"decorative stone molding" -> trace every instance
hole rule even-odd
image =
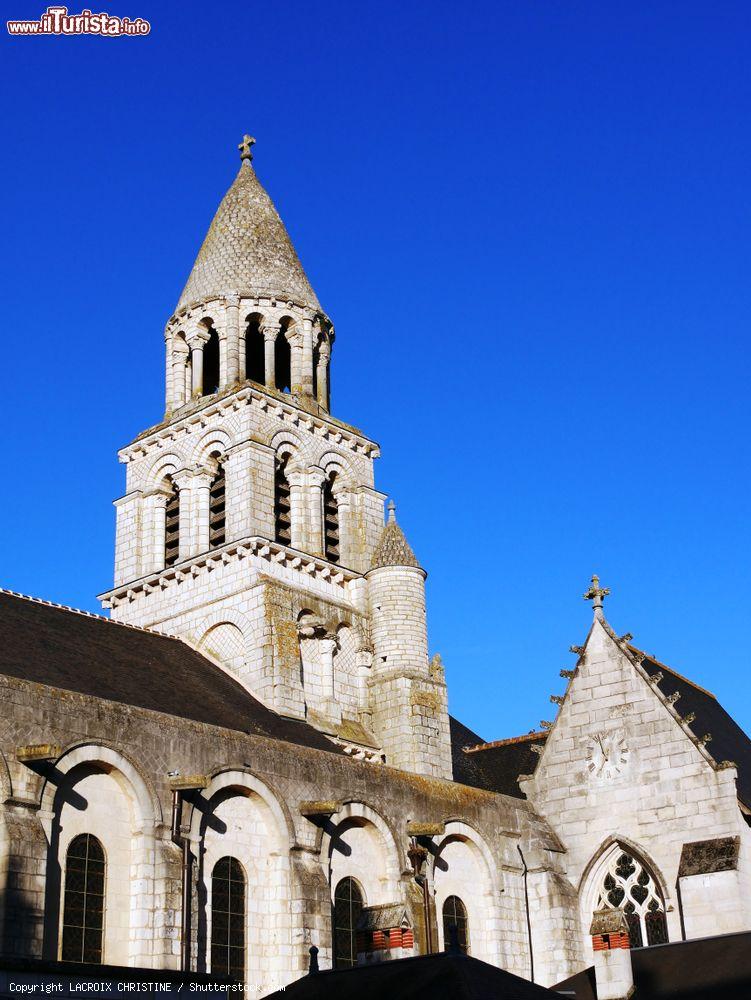
[[[112,609],[125,602],[129,603],[157,588],[164,590],[170,586],[198,576],[205,571],[210,571],[219,565],[251,556],[298,571],[305,577],[325,581],[343,590],[350,581],[361,578],[361,574],[264,538],[255,536],[207,551],[131,583],[126,587],[116,588],[97,596],[105,609]]]
[[[212,418],[225,415],[247,405],[254,405],[278,418],[283,423],[304,429],[324,439],[343,446],[354,452],[374,459],[380,456],[379,446],[374,442],[332,418],[324,417],[303,411],[293,404],[277,397],[275,392],[264,391],[260,387],[248,385],[238,389],[229,389],[212,397],[201,397],[191,409],[168,424],[158,426],[147,431],[117,453],[120,461],[126,464],[158,451],[181,436],[192,432],[197,426],[206,427]]]

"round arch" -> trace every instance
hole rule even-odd
[[[123,751],[102,742],[76,743],[63,751],[55,766],[57,772],[66,775],[81,764],[101,765],[106,769],[118,772],[134,792],[133,800],[136,807],[137,825],[142,828],[153,827],[162,822],[162,814],[161,803],[154,787],[141,773],[137,766]],[[57,787],[45,778],[41,791],[39,802],[41,814],[51,816]]]
[[[275,822],[284,847],[289,851],[295,843],[294,824],[286,803],[274,789],[243,766],[226,766],[215,772],[206,788],[202,791],[202,798],[209,801],[220,792],[236,789],[241,792],[255,794],[262,800],[269,810]],[[189,824],[191,840],[197,841],[200,835],[200,828],[204,813],[195,806],[191,806]]]
[[[344,803],[342,808],[336,815],[334,829],[322,831],[319,857],[333,892],[333,883],[348,874],[355,878],[366,891],[366,897],[369,903],[392,902],[399,897],[399,883],[401,871],[407,866],[407,860],[400,850],[397,839],[391,826],[379,812],[361,801],[349,800]],[[382,873],[380,892],[368,891],[368,887],[363,883],[368,881],[354,871],[350,872],[343,870],[349,866],[345,865],[341,872],[332,877],[332,859],[338,832],[355,827],[369,827],[376,832],[382,847]],[[391,897],[381,899],[378,896]]]

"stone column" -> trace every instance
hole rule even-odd
[[[179,492],[179,544],[178,561],[182,561],[194,554],[195,550],[192,535],[193,526],[192,521],[192,481],[193,475],[190,470],[184,469],[173,474],[172,479]]]
[[[203,395],[203,352],[205,344],[209,341],[209,333],[204,331],[198,331],[190,338],[189,343],[191,351],[192,373],[192,383],[191,390],[193,398],[194,397]]]
[[[225,378],[224,384],[231,385],[237,382],[240,378],[240,345],[239,322],[239,297],[233,293],[226,297],[225,317],[226,364],[224,368]],[[244,374],[244,351],[243,353],[243,376]]]
[[[302,344],[300,378],[300,391],[309,396],[313,395],[313,317],[305,317],[302,322]]]
[[[263,328],[265,359],[265,385],[271,388],[275,388],[275,343],[280,330],[279,324],[267,324]]]
[[[313,467],[308,470],[307,504],[308,524],[307,551],[315,555],[324,555],[323,520],[323,493],[322,488],[326,477],[322,469]]]
[[[323,688],[324,698],[329,701],[335,702],[335,683],[333,658],[337,643],[336,638],[328,635],[318,641],[323,679]]]
[[[316,372],[317,382],[317,400],[320,406],[328,411],[329,403],[328,370],[330,355],[330,345],[324,340],[320,346]]]
[[[174,407],[173,372],[173,339],[171,330],[167,329],[165,331],[165,416],[169,417]]]
[[[172,409],[179,409],[186,401],[186,368],[189,352],[187,344],[182,337],[173,336],[172,343],[171,361],[173,374],[172,379]]]
[[[290,543],[293,548],[309,551],[306,543],[307,539],[305,509],[305,473],[298,467],[287,467],[286,475],[290,488],[290,515],[291,525],[290,529],[291,537]]]
[[[144,495],[146,515],[144,519],[144,543],[142,553],[142,575],[146,575],[156,572],[164,568],[165,562],[166,507],[170,494],[165,489],[156,489]]]
[[[210,547],[210,488],[213,478],[213,474],[203,469],[194,473],[192,481],[192,530],[191,534],[193,542],[191,555],[207,552]]]
[[[298,331],[290,342],[290,362],[291,366],[290,377],[290,391],[294,394],[300,394],[302,390],[301,380],[302,364],[302,334]]]

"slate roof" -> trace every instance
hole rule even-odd
[[[518,777],[523,774],[533,774],[540,756],[530,749],[533,744],[543,745],[547,737],[547,732],[538,732],[491,743],[487,743],[451,716],[450,726],[454,780],[470,786],[500,793],[523,799],[527,798],[519,787]]]
[[[736,1000],[747,1000],[751,993],[751,932],[738,933],[631,950],[635,987],[631,1000]],[[591,967],[557,984],[553,989],[568,995],[573,1000],[598,1000],[594,969]]]
[[[307,723],[282,718],[251,696],[238,682],[181,640],[121,624],[97,616],[57,606],[0,590],[0,674],[199,722],[335,753],[342,753],[334,744]]]
[[[696,717],[689,727],[699,740],[708,732],[713,738],[704,747],[716,762],[731,761],[737,765],[738,774],[737,783],[738,796],[745,805],[751,808],[751,740],[725,710],[713,694],[698,686],[669,667],[633,647],[628,647],[636,654],[645,656],[642,666],[651,677],[662,671],[663,676],[656,686],[664,696],[669,696],[678,691],[681,697],[674,706],[682,717],[694,712]]]
[[[245,159],[233,183],[218,208],[179,300],[177,310],[196,301],[231,293],[268,296],[291,299],[320,311],[320,306],[276,208],[258,179],[250,162]]]
[[[522,1000],[549,1000],[557,996],[552,991],[469,956],[442,953],[393,960],[346,969],[324,971],[308,975],[270,996],[268,1000],[350,1000],[383,1000],[384,996],[396,1000]]]

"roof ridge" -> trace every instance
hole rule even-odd
[[[548,731],[537,731],[519,736],[504,739],[485,743],[481,743],[474,746],[463,748],[465,752],[471,753],[477,751],[509,745],[516,744],[541,738],[546,739],[548,735]]]
[[[628,648],[639,654],[640,654],[660,668],[670,671],[676,678],[698,690],[717,701],[717,698],[715,694],[679,672],[672,667],[659,660],[651,654],[639,649],[631,644],[628,644]]]
[[[14,591],[7,588],[0,587],[0,593],[20,599],[102,621],[112,625],[117,625],[163,638],[178,640],[183,638],[171,633],[167,633],[110,618],[102,615],[19,592]]]

